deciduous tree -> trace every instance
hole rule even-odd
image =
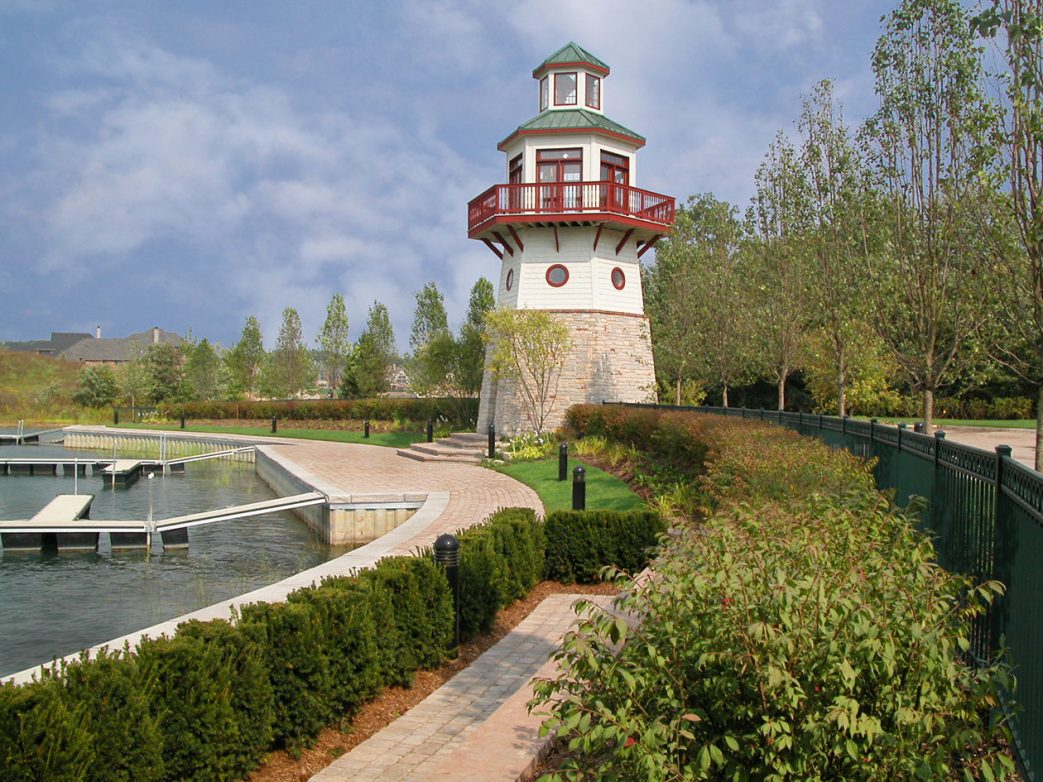
[[[340,394],[346,398],[370,398],[390,390],[389,371],[395,359],[395,347],[394,336],[387,308],[381,303],[375,301],[369,311],[367,324],[350,354]]]
[[[321,349],[320,358],[331,389],[339,388],[344,373],[346,361],[350,351],[349,332],[349,321],[343,296],[339,293],[333,295],[328,305],[326,319],[316,341]]]
[[[266,356],[260,326],[257,318],[252,315],[247,318],[239,341],[225,357],[226,362],[233,379],[233,384],[239,392],[249,395],[256,391],[260,372]]]
[[[276,346],[269,358],[269,369],[270,373],[268,389],[273,395],[283,397],[293,397],[298,395],[309,387],[315,378],[314,364],[303,338],[300,316],[294,308],[290,307],[283,310],[283,319],[277,339]]]
[[[491,366],[498,377],[513,381],[533,431],[538,435],[542,433],[547,420],[554,408],[561,370],[571,349],[571,340],[567,326],[552,314],[541,310],[499,308],[489,312],[486,319],[487,336],[492,346]]]
[[[873,67],[881,109],[867,122],[864,136],[877,187],[881,190],[884,249],[869,255],[868,269],[873,297],[872,323],[911,386],[922,394],[922,416],[927,427],[932,424],[935,392],[942,384],[955,379],[974,354],[967,349],[988,313],[984,304],[992,261],[981,229],[990,194],[981,190],[996,156],[989,135],[997,113],[983,96],[981,56],[973,40],[967,15],[958,0],[904,0],[885,20],[885,31],[873,52]]]

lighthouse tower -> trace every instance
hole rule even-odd
[[[655,401],[655,378],[647,318],[643,311],[639,260],[671,227],[675,213],[674,198],[636,188],[636,152],[646,143],[644,138],[605,115],[607,65],[572,41],[548,57],[534,71],[539,113],[497,144],[505,156],[507,184],[496,184],[468,204],[468,237],[482,241],[501,261],[497,299],[499,306],[545,310],[564,321],[571,334],[572,350],[561,372],[548,427],[558,426],[570,404],[609,401]],[[528,420],[513,379],[497,379],[487,368],[481,391],[478,432],[493,422],[497,432],[512,434],[528,429]]]

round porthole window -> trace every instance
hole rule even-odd
[[[549,285],[553,287],[560,287],[566,284],[569,278],[569,273],[566,267],[560,264],[554,264],[547,269],[546,275],[546,279]]]
[[[511,291],[513,286],[514,272],[513,268],[508,270],[506,278],[506,290]]]
[[[621,290],[625,287],[626,279],[624,272],[618,267],[612,268],[611,277],[611,282],[615,289]]]

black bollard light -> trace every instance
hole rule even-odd
[[[454,642],[457,647],[460,643],[460,585],[459,581],[460,547],[458,539],[452,534],[446,533],[439,536],[434,543],[434,557],[435,563],[444,566],[449,585],[453,595],[454,615]]]
[[[272,434],[277,433],[277,421],[276,417],[273,416],[271,420],[271,430]]]
[[[180,416],[180,429],[184,430],[185,428],[186,422],[185,415],[183,412]]]
[[[558,481],[563,481],[567,480],[568,466],[568,443],[562,443],[559,447],[558,476]]]
[[[427,422],[426,436],[426,440],[429,444],[433,442],[433,420],[429,418]]]
[[[495,427],[493,423],[488,424],[488,459],[495,459],[495,441],[496,437],[495,432]]]
[[[370,436],[370,421],[365,419],[364,424],[364,438],[368,439]]]
[[[119,412],[118,408],[114,408],[113,413],[114,425],[119,425]]]
[[[925,429],[924,426],[924,422],[920,421],[915,422],[913,427],[914,431],[920,433],[924,433]]]
[[[586,498],[585,471],[583,467],[577,466],[573,471],[572,500],[572,509],[580,511],[585,510]]]

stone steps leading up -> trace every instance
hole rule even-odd
[[[397,453],[404,457],[420,461],[429,461],[452,462],[474,464],[479,464],[486,454],[487,438],[473,433],[455,433],[446,438],[442,438],[433,443],[414,443],[407,449],[398,449]]]

